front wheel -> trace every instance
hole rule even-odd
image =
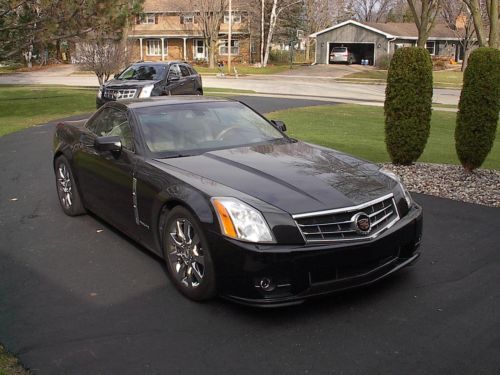
[[[208,244],[205,237],[198,220],[184,207],[178,206],[171,210],[166,219],[166,223],[163,235],[163,249],[169,275],[179,291],[187,297],[193,300],[198,301],[206,300],[214,297],[216,293],[215,272]]]
[[[85,210],[73,176],[71,168],[68,161],[64,156],[61,156],[55,160],[55,164],[56,184],[59,201],[64,212],[70,216],[77,216],[85,213]]]

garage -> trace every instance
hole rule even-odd
[[[374,65],[374,43],[335,43],[329,42],[329,57],[335,47],[347,47],[348,53],[353,55],[353,63],[357,64],[361,64],[361,60],[368,60],[368,65]],[[333,63],[329,58],[329,63],[331,64]]]
[[[334,48],[347,48],[352,57],[352,63],[360,64],[362,60],[368,60],[368,65],[375,65],[387,58],[399,47],[415,45],[418,38],[418,31],[414,22],[400,23],[391,22],[387,23],[381,23],[367,22],[363,23],[353,20],[348,20],[312,34],[309,36],[316,39],[315,64],[332,64],[330,57]],[[458,54],[455,50],[460,41],[451,29],[442,24],[435,24],[430,33],[427,48],[432,56],[443,56],[458,59]],[[345,50],[337,50],[335,60],[341,62],[346,60]]]

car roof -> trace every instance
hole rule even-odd
[[[168,61],[138,61],[131,64],[132,66],[135,65],[169,65],[175,63],[180,63],[188,65],[190,64],[185,61],[175,60],[172,60]]]
[[[154,97],[139,99],[130,99],[117,101],[113,101],[106,103],[106,106],[119,107],[125,107],[129,109],[133,109],[180,104],[193,103],[225,102],[238,102],[231,99],[216,97],[211,97],[209,98],[201,96],[167,96],[165,97]]]

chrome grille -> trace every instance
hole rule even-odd
[[[137,90],[138,89],[105,89],[103,95],[105,98],[114,100],[118,100],[134,98],[136,94]]]
[[[325,211],[294,215],[293,216],[306,242],[327,242],[342,241],[363,240],[370,239],[375,237],[384,230],[392,226],[399,218],[393,195],[393,193],[369,202],[357,206]],[[355,221],[357,214],[364,214],[369,217],[370,225],[370,231],[365,234],[360,233]]]

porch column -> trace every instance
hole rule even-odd
[[[166,39],[162,37],[161,40],[161,53],[162,55],[161,60],[164,61],[165,54],[164,51],[164,39]]]
[[[140,46],[140,60],[143,60],[143,38],[139,38]]]
[[[187,39],[185,36],[183,39],[183,58],[185,62],[187,59]]]

